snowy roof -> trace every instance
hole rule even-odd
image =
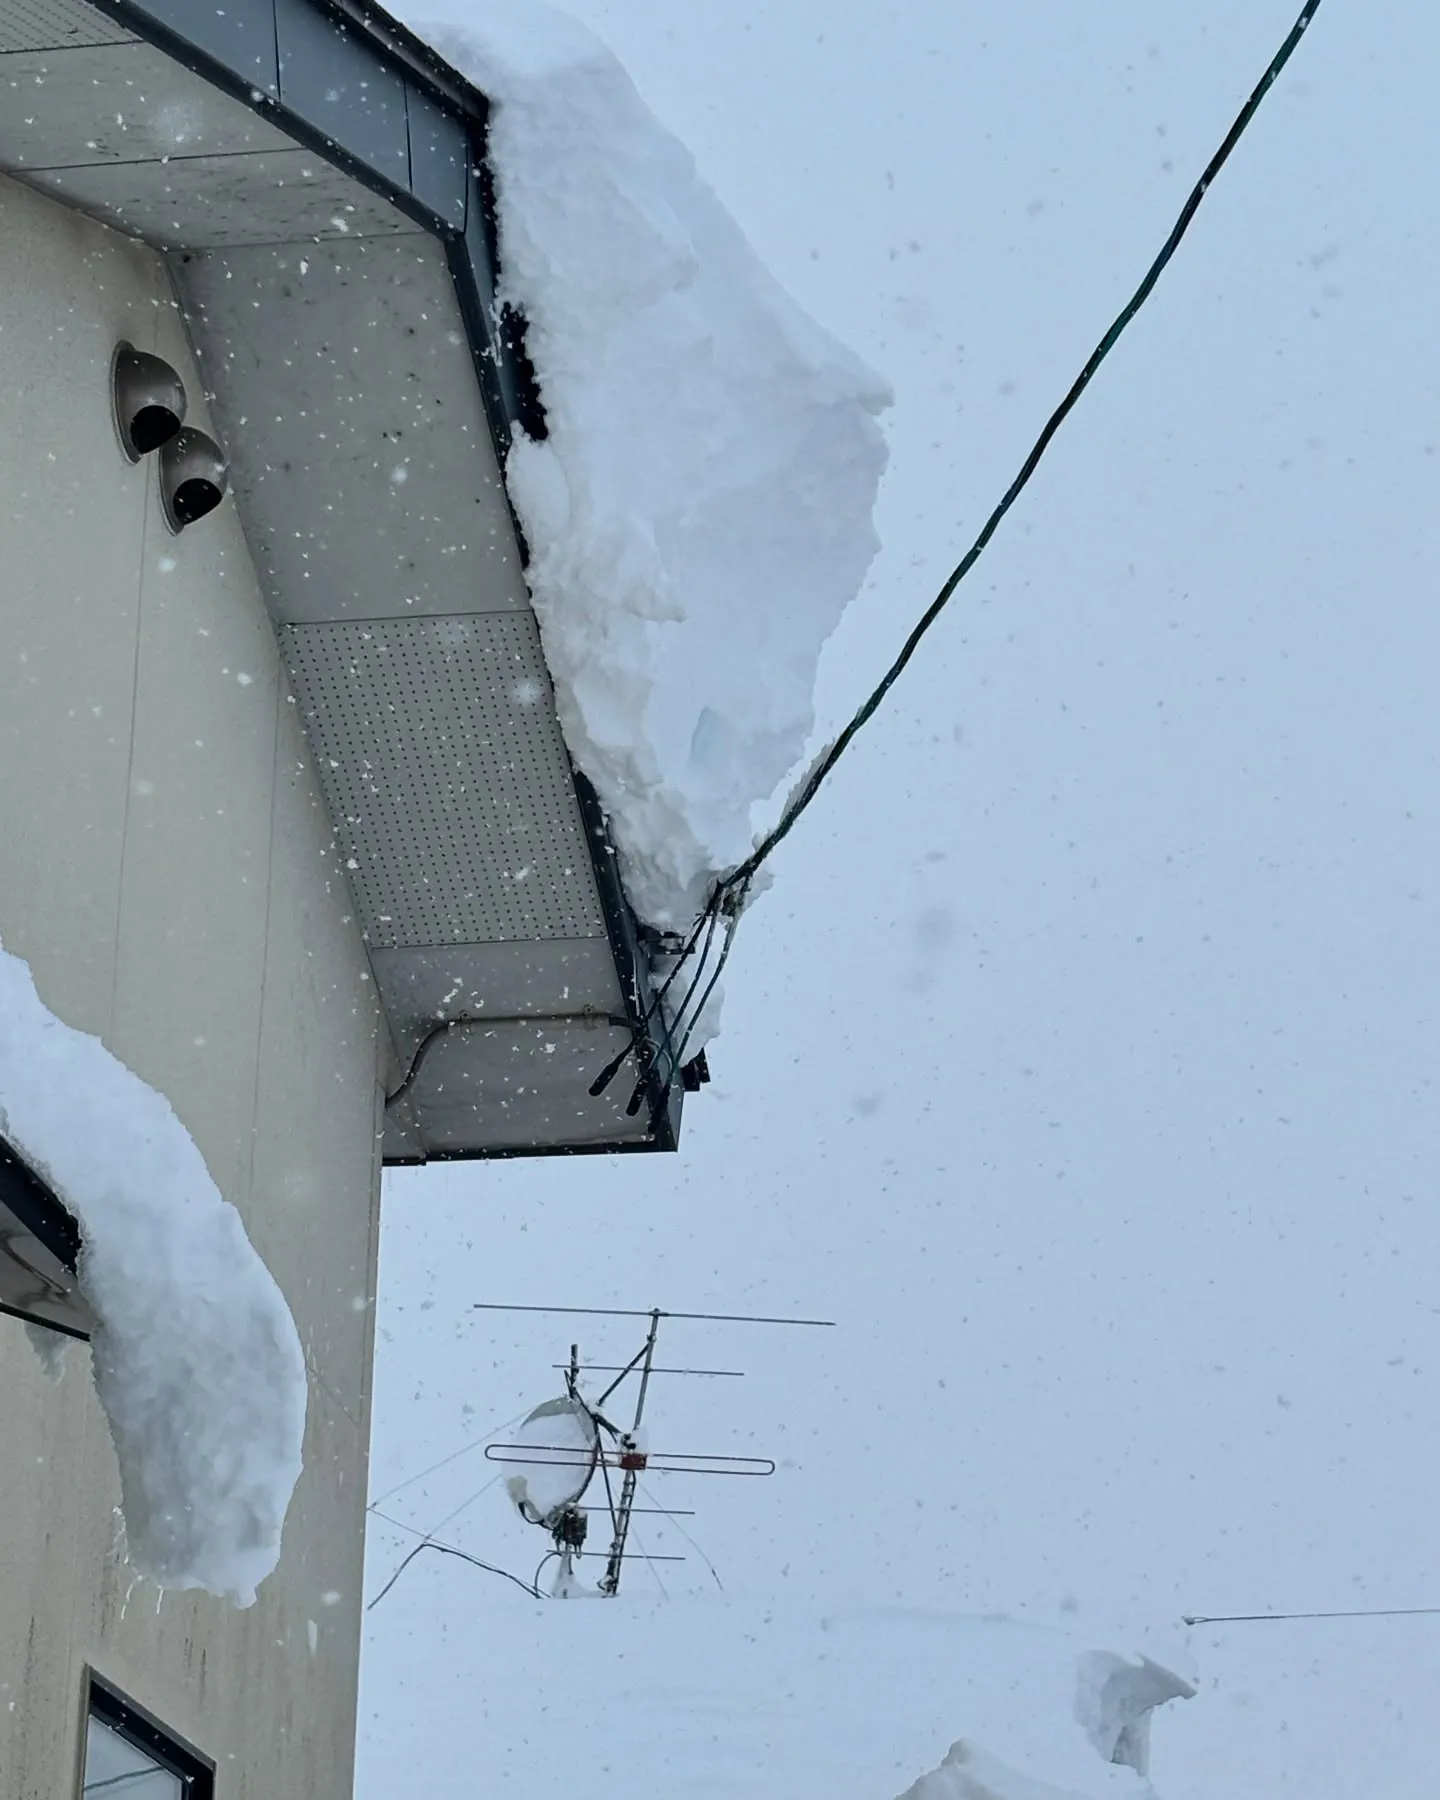
[[[768,271],[676,137],[653,115],[617,58],[584,26],[536,0],[462,0],[463,29],[424,26],[431,39],[484,89],[492,108],[486,146],[496,185],[502,298],[523,316],[545,416],[542,429],[516,437],[506,478],[531,548],[528,574],[569,747],[599,792],[611,821],[628,895],[646,924],[684,934],[722,876],[746,859],[755,844],[755,809],[792,780],[814,727],[814,689],[820,651],[858,590],[879,544],[871,517],[887,451],[876,417],[890,402],[888,385],[794,302]],[[405,0],[424,17],[437,0]]]
[[[1144,1772],[1153,1710],[1196,1690],[1184,1636],[1172,1630],[1056,1623],[872,1604],[847,1596],[825,1609],[782,1593],[515,1602],[479,1599],[435,1559],[437,1567],[415,1572],[373,1616],[367,1655],[381,1662],[380,1631],[405,1651],[384,1661],[394,1705],[363,1753],[367,1782],[377,1792],[403,1791],[421,1738],[457,1769],[475,1764],[479,1707],[487,1776],[536,1800],[608,1800],[664,1794],[687,1800],[1038,1800],[1158,1800]]]
[[[273,618],[346,862],[394,1047],[388,1089],[406,1088],[386,1117],[386,1159],[673,1146],[679,1107],[667,1084],[649,1081],[633,1114],[634,1064],[598,1097],[588,1091],[597,1070],[643,1033],[649,979],[599,810],[566,751],[501,469],[524,381],[494,327],[494,233],[481,154],[485,101],[384,14],[353,4],[347,26],[317,0],[251,0],[221,8],[175,0],[34,0],[0,20],[0,92],[24,93],[25,108],[0,105],[0,169],[164,251],[185,309],[261,590]]]
[[[808,749],[818,657],[879,547],[870,521],[886,450],[875,417],[889,402],[885,383],[786,296],[609,51],[575,23],[526,0],[475,0],[464,34],[428,28],[435,49],[367,1],[255,0],[224,7],[169,0],[36,0],[0,32],[0,79],[27,96],[0,131],[0,167],[166,251],[228,456],[236,502],[312,745],[390,1029],[393,1056],[384,1142],[386,1160],[674,1146],[686,1074],[652,983],[720,877],[750,853],[758,809],[784,787]],[[713,1027],[718,995],[676,1035],[699,1051]]]

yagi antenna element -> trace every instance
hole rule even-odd
[[[475,1309],[646,1319],[649,1325],[643,1344],[625,1365],[582,1364],[578,1345],[573,1344],[565,1371],[566,1394],[536,1407],[523,1422],[515,1442],[486,1445],[486,1459],[512,1468],[505,1485],[523,1518],[551,1534],[561,1567],[554,1593],[572,1594],[573,1561],[583,1553],[590,1511],[609,1511],[613,1535],[598,1592],[611,1597],[618,1591],[633,1513],[641,1472],[693,1475],[771,1476],[776,1462],[768,1458],[689,1452],[651,1452],[641,1431],[651,1378],[656,1374],[738,1376],[740,1371],[659,1367],[654,1358],[661,1319],[833,1328],[834,1321],[767,1316],[588,1307],[558,1307],[482,1302]],[[615,1423],[606,1411],[613,1396],[633,1376],[637,1387],[632,1419],[628,1427]],[[615,1377],[594,1400],[581,1392],[580,1378],[587,1370]],[[604,1482],[605,1507],[584,1504],[597,1476]],[[619,1474],[618,1494],[610,1472]]]
[[[502,1310],[558,1314],[707,1321],[731,1323],[754,1323],[787,1326],[820,1327],[834,1327],[837,1322],[832,1320],[669,1311],[664,1309],[625,1309],[582,1307],[558,1307],[484,1302],[471,1304],[474,1310]]]

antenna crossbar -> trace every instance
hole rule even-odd
[[[833,1328],[837,1322],[832,1320],[770,1316],[718,1314],[699,1312],[668,1311],[664,1309],[625,1309],[590,1307],[558,1307],[522,1304],[481,1302],[472,1304],[473,1310],[502,1310],[539,1313],[638,1318],[651,1318],[736,1323],[752,1323],[788,1326]]]
[[[777,1466],[773,1459],[705,1453],[655,1453],[636,1450],[622,1442],[619,1448],[596,1451],[568,1446],[486,1445],[485,1460],[505,1464],[521,1464],[543,1467],[609,1467],[628,1472],[722,1474],[765,1477],[774,1473]]]
[[[724,1369],[698,1369],[657,1367],[651,1369],[651,1375],[674,1375],[700,1377],[743,1377],[746,1372]],[[623,1365],[577,1364],[576,1373],[628,1373],[636,1365],[632,1364]],[[555,1363],[550,1367],[563,1371],[571,1369],[570,1363]]]

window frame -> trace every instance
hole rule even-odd
[[[215,1800],[215,1764],[90,1668],[87,1677],[78,1791],[83,1800],[89,1724],[94,1718],[160,1766],[161,1771],[172,1775],[181,1783],[183,1800]]]

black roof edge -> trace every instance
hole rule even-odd
[[[458,230],[385,172],[301,118],[280,97],[264,93],[243,71],[201,49],[156,18],[142,0],[90,0],[104,14],[291,135],[402,210],[445,243],[495,450],[503,472],[514,426],[544,436],[543,401],[525,348],[522,318],[510,330],[497,315],[498,236],[493,179],[487,156],[488,101],[438,54],[372,0],[275,0],[275,5],[298,5],[344,24],[381,64],[415,82],[465,126],[473,158],[466,229]],[[448,1153],[444,1159],[551,1153],[573,1154],[624,1148],[674,1150],[678,1145],[682,1092],[678,1079],[662,1080],[661,1029],[647,960],[640,948],[638,923],[623,891],[607,820],[591,785],[571,764],[617,975],[644,1065],[643,1084],[651,1135],[643,1144],[562,1147],[550,1152],[518,1150]],[[528,545],[511,507],[522,558],[528,561]]]
[[[346,22],[404,66],[407,72],[426,82],[437,96],[450,101],[458,111],[483,117],[488,109],[485,97],[425,41],[373,0],[314,0],[319,7]]]
[[[82,1240],[79,1222],[21,1156],[4,1139],[0,1137],[0,1201],[41,1244],[73,1275],[76,1271]]]

